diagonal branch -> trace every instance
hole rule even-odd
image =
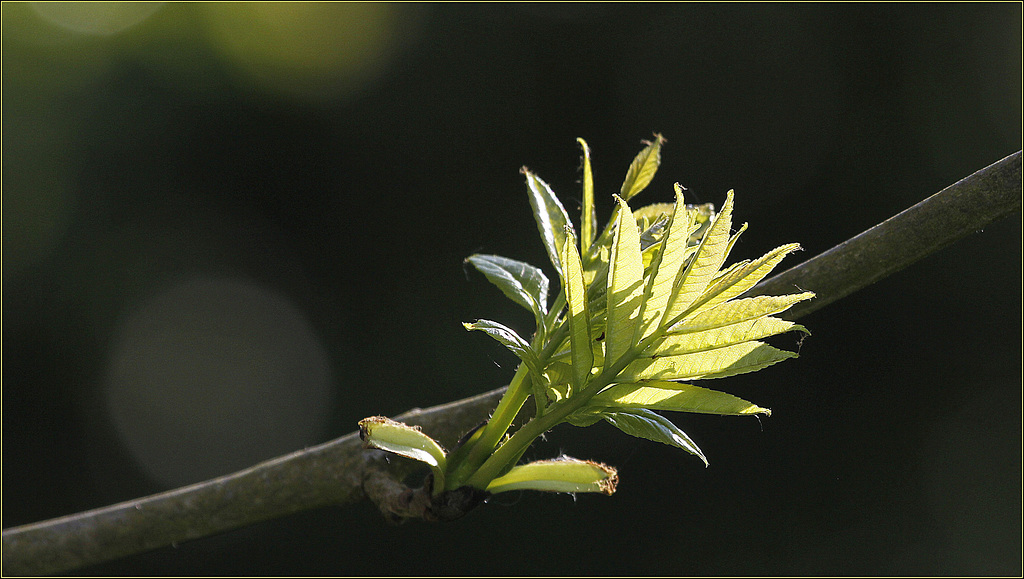
[[[781,316],[791,320],[804,316],[901,270],[919,260],[985,227],[989,224],[1021,210],[1021,150],[963,179],[879,224],[838,245],[755,286],[749,295],[779,295],[792,292],[794,288],[816,292],[816,299],[799,303]]]
[[[271,460],[233,474],[139,499],[2,531],[2,571],[4,575],[54,574],[225,531],[307,509],[351,503],[369,497],[387,514],[400,511],[413,498],[401,480],[418,469],[418,463],[396,458],[385,464],[380,451],[364,450],[356,432],[323,444]],[[971,175],[867,231],[754,287],[749,295],[789,293],[794,287],[817,292],[818,298],[799,304],[787,312],[788,319],[802,317],[889,275],[999,219],[1021,210],[1021,151],[1017,152]],[[501,388],[480,395],[423,410],[414,409],[394,418],[420,427],[451,449],[461,435],[484,420],[505,390]]]
[[[2,575],[50,575],[210,535],[312,508],[348,504],[367,497],[384,509],[402,500],[400,481],[417,469],[421,464],[392,455],[384,462],[382,451],[365,450],[357,432],[335,440],[276,458],[235,473],[177,489],[97,509],[4,530],[2,534]],[[451,449],[465,431],[485,419],[504,391],[504,387],[477,396],[425,409],[413,409],[394,418],[421,428]]]

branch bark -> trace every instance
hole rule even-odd
[[[797,304],[781,316],[792,320],[809,314],[886,277],[994,222],[1021,210],[1021,150],[961,180],[864,232],[804,262],[766,280],[754,287],[749,295],[780,295],[790,293],[797,289],[816,292],[816,298]]]
[[[326,443],[272,459],[236,473],[162,493],[80,513],[4,530],[2,534],[2,575],[50,575],[218,533],[308,509],[347,504],[369,497],[391,518],[388,507],[401,500],[399,495],[407,488],[400,482],[415,471],[421,464],[392,455],[385,461],[383,451],[365,449],[357,431]],[[486,419],[506,389],[500,388],[473,397],[425,409],[413,409],[394,418],[408,424],[416,425],[450,449],[465,431]]]
[[[368,498],[379,505],[386,516],[396,512],[395,504],[415,499],[401,481],[418,469],[418,463],[394,457],[385,462],[380,451],[364,449],[357,433],[259,464],[239,472],[186,487],[97,509],[2,531],[2,570],[4,575],[45,575],[58,573],[229,530],[311,508],[345,504]],[[1021,209],[1021,151],[1017,152],[971,175],[867,231],[754,287],[748,295],[777,295],[791,292],[795,288],[817,292],[818,298],[798,305],[786,313],[789,320],[802,317],[900,270],[930,254]],[[483,394],[423,410],[415,409],[393,418],[417,426],[451,449],[463,433],[485,420],[505,390],[501,388]]]

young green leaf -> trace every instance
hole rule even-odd
[[[790,331],[807,331],[804,327],[793,322],[769,316],[765,316],[698,332],[667,335],[652,348],[647,349],[647,353],[659,356],[672,356],[707,351],[768,337]]]
[[[534,314],[537,321],[538,329],[543,329],[543,319],[547,312],[547,302],[549,281],[543,271],[527,263],[495,255],[474,254],[465,260],[471,264],[508,297]]]
[[[572,425],[581,428],[590,426],[598,422],[603,419],[604,414],[602,411],[606,408],[596,406],[587,406],[572,413],[566,417],[566,421]]]
[[[709,227],[716,213],[712,202],[700,205],[687,205],[687,211],[692,213],[694,222],[698,228],[691,234],[690,244],[699,244],[704,234]]]
[[[620,190],[620,197],[627,201],[646,188],[653,178],[660,164],[660,157],[661,147],[665,140],[660,134],[655,134],[655,140],[651,142],[644,142],[648,145],[637,155],[631,164]]]
[[[431,468],[434,476],[434,489],[438,492],[444,488],[444,474],[446,466],[446,453],[439,444],[416,427],[407,425],[382,416],[374,416],[359,421],[360,437],[367,447],[383,450],[428,464]]]
[[[643,298],[643,265],[640,249],[639,233],[628,206],[624,200],[617,197],[619,209],[609,268],[607,307],[605,366],[609,367],[636,344],[636,337]]]
[[[662,248],[660,242],[664,239],[668,224],[669,215],[667,215],[653,223],[648,224],[646,218],[641,225],[640,244],[645,274],[654,263],[660,253]],[[645,229],[642,225],[647,225]]]
[[[622,431],[632,436],[643,438],[681,448],[697,456],[708,466],[708,461],[703,453],[695,443],[682,431],[667,419],[652,410],[642,409],[620,409],[605,411],[604,419]]]
[[[660,381],[651,381],[640,383],[626,383],[616,384],[604,390],[592,398],[589,404],[593,406],[632,408],[646,408],[652,410],[661,410],[725,415],[772,414],[769,409],[760,407],[727,393],[678,382]]]
[[[627,202],[650,184],[659,163],[663,138],[658,135],[632,162],[606,227],[596,236],[589,148],[582,138],[583,198],[582,236],[579,247],[565,209],[545,182],[524,169],[534,214],[546,249],[562,283],[562,291],[550,310],[546,308],[547,279],[535,267],[494,256],[473,256],[469,260],[508,296],[537,315],[539,329],[531,344],[500,323],[482,320],[465,327],[484,331],[511,349],[524,361],[494,413],[469,450],[453,455],[448,483],[452,490],[466,486],[493,492],[526,488],[562,491],[600,490],[607,473],[546,462],[515,466],[534,439],[561,422],[587,427],[602,418],[627,433],[682,448],[708,462],[696,444],[657,410],[729,415],[770,414],[769,410],[727,393],[678,382],[685,379],[710,379],[754,371],[797,355],[758,341],[786,331],[807,331],[798,324],[771,316],[814,294],[736,299],[770,272],[797,244],[783,246],[758,259],[722,267],[746,225],[732,233],[733,191],[717,215],[712,205],[684,205],[682,187],[677,184],[675,203],[656,203],[631,212]],[[517,413],[532,393],[538,408],[535,417],[511,436],[507,433]]]
[[[726,273],[713,280],[699,298],[692,304],[690,309],[694,312],[703,311],[742,294],[755,285],[764,278],[789,254],[800,249],[799,244],[793,243],[776,248],[758,259],[731,269]]]
[[[721,267],[725,259],[730,237],[731,217],[733,202],[733,192],[729,191],[721,212],[715,218],[703,237],[697,252],[678,281],[667,304],[661,327],[664,327],[686,312],[687,308],[698,298]]]
[[[644,328],[641,337],[645,337],[655,330],[681,274],[687,258],[690,254],[688,247],[690,234],[696,227],[693,220],[694,213],[686,210],[683,200],[681,185],[675,183],[676,203],[668,222],[667,229],[661,241],[661,249],[653,260],[650,278],[645,289]]]
[[[731,325],[783,312],[794,304],[814,297],[814,292],[802,292],[804,293],[779,296],[758,296],[750,298],[736,299],[722,303],[709,309],[704,310],[670,329],[669,334],[680,334],[701,332]]]
[[[660,163],[660,155],[661,147],[665,140],[660,134],[655,134],[656,139],[653,143],[644,141],[647,145],[636,157],[631,164],[620,190],[620,197],[628,201],[644,189],[650,183]],[[594,261],[606,261],[612,238],[621,208],[617,204],[613,209],[611,216],[605,227],[590,248],[582,254],[585,272],[595,268]]]
[[[646,205],[634,210],[633,215],[640,229],[644,230],[661,221],[667,222],[670,217],[675,210],[675,203],[661,202]]]
[[[727,245],[724,253],[726,257],[731,253],[732,249],[742,234],[748,229],[748,223],[743,223],[737,231],[732,234]],[[721,271],[713,278],[712,282],[717,281],[717,280],[722,272]],[[725,270],[731,269],[731,266]]]
[[[588,309],[588,300],[584,283],[581,259],[571,232],[567,231],[568,241],[563,247],[562,262],[564,269],[563,285],[569,310],[569,319],[571,358],[573,373],[573,385],[576,392],[583,389],[590,375],[594,360],[591,342],[590,315]]]
[[[581,245],[580,252],[586,255],[594,240],[595,234],[595,224],[596,218],[594,204],[594,189],[589,146],[582,138],[576,138],[583,150],[582,162],[583,172],[583,199],[581,221]]]
[[[482,331],[504,345],[525,363],[534,376],[540,376],[540,365],[528,342],[521,337],[513,330],[497,322],[486,320],[479,320],[473,323],[462,323],[467,330],[478,330]]]
[[[557,272],[562,273],[560,258],[562,248],[566,240],[565,228],[571,225],[565,209],[557,197],[545,182],[524,167],[521,171],[526,177],[529,193],[529,197],[540,234],[550,259]]]
[[[616,469],[593,461],[585,461],[567,457],[563,457],[558,459],[539,461],[513,467],[508,473],[492,480],[485,489],[491,493],[497,493],[516,490],[535,490],[572,493],[592,492],[610,495],[614,493],[618,479]]]
[[[745,342],[708,351],[672,356],[642,357],[631,363],[617,376],[617,381],[630,382],[655,379],[660,380],[706,379],[723,377],[756,371],[786,359],[797,357],[796,353],[777,349],[757,340]]]

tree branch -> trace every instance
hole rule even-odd
[[[418,463],[394,457],[385,462],[380,451],[365,450],[356,432],[323,444],[264,462],[243,471],[182,488],[93,510],[2,531],[2,570],[4,575],[54,574],[225,531],[307,509],[371,499],[391,517],[416,498],[401,481],[418,468]],[[979,171],[863,233],[754,287],[749,295],[784,294],[798,288],[817,292],[818,298],[799,304],[786,313],[789,320],[804,316],[881,279],[1021,208],[1021,151]],[[485,420],[505,390],[501,389],[424,410],[415,409],[394,418],[419,427],[451,449],[463,433]]]
[[[405,487],[399,483],[421,464],[392,455],[385,461],[383,451],[365,450],[357,432],[323,444],[285,455],[232,474],[166,492],[89,511],[4,530],[2,534],[2,575],[50,575],[234,529],[250,524],[317,507],[341,505],[369,498],[390,514],[386,507],[397,503]],[[416,408],[394,418],[408,424],[416,425],[451,449],[462,434],[487,418],[505,390],[501,388],[473,397],[421,410]]]
[[[780,295],[790,293],[797,289],[816,292],[816,298],[799,303],[781,316],[790,320],[807,315],[892,274],[972,233],[979,231],[989,224],[1021,210],[1021,150],[961,180],[864,232],[755,286],[748,295]]]

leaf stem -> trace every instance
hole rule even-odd
[[[530,385],[527,381],[530,377],[526,364],[521,364],[490,419],[482,429],[480,438],[476,441],[466,457],[461,463],[450,465],[451,470],[447,480],[447,489],[454,489],[466,484],[468,479],[475,476],[475,471],[487,461],[500,441],[506,434],[531,393]],[[539,364],[544,367],[558,348],[567,339],[568,333],[567,323],[563,323],[547,333],[546,342],[542,351],[538,356]],[[556,299],[545,325],[550,329],[565,306],[565,293],[563,289]],[[540,343],[535,343],[532,347],[539,347]]]
[[[500,447],[481,465],[467,482],[471,487],[484,488],[493,479],[500,475],[501,471],[512,462],[517,460],[536,438],[560,423],[570,414],[582,407],[592,398],[611,383],[639,353],[639,348],[633,348],[620,357],[616,362],[590,381],[585,389],[577,394],[554,405],[549,412],[528,422]]]
[[[459,488],[480,464],[484,462],[507,431],[529,396],[530,390],[525,382],[530,371],[525,363],[521,363],[509,385],[487,423],[483,426],[480,437],[473,445],[465,459],[459,463],[450,465],[451,469],[446,482],[448,491]]]

